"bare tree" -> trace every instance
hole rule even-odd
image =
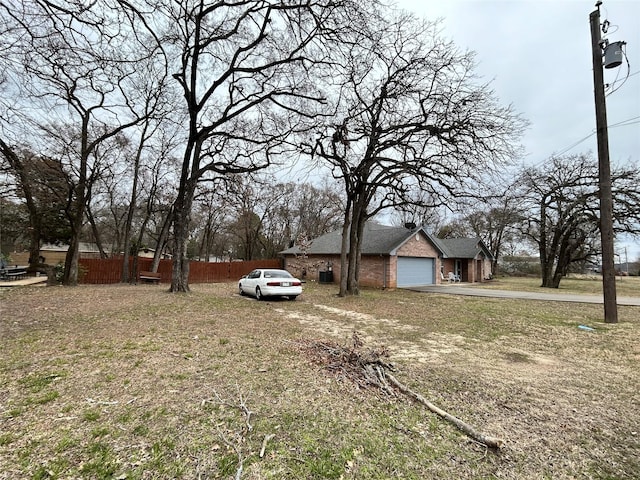
[[[124,213],[126,209],[126,196],[124,185],[126,181],[127,161],[127,155],[129,151],[129,140],[122,132],[104,140],[93,152],[91,156],[92,160],[85,198],[85,215],[90,225],[92,235],[100,254],[101,258],[107,258],[113,249],[107,251],[106,244],[108,240],[104,230],[100,224],[100,216],[107,207],[114,213],[114,219],[117,233],[120,233],[120,225],[124,223]],[[73,211],[69,209],[68,213],[69,219],[73,218]],[[70,175],[69,184],[74,185],[74,178]],[[105,197],[113,201],[109,202],[103,202]],[[105,187],[107,195],[104,195]]]
[[[254,175],[235,175],[222,177],[201,184],[194,202],[194,238],[198,239],[198,257],[205,260],[212,253],[219,258],[230,256],[246,259],[275,258],[279,252],[287,248],[301,235],[315,237],[336,229],[340,224],[343,208],[339,195],[328,186],[318,187],[305,183],[279,182],[270,176]]]
[[[212,186],[214,188],[201,188],[195,199],[194,206],[194,217],[196,225],[194,235],[199,238],[199,245],[197,255],[199,260],[204,261],[211,261],[211,256],[221,260],[229,253],[227,229],[230,212],[233,204],[233,199],[226,195],[225,191]]]
[[[264,239],[268,233],[269,221],[275,211],[281,207],[284,200],[277,192],[283,192],[278,187],[257,176],[249,177],[236,175],[225,179],[225,194],[229,200],[229,215],[227,229],[230,244],[228,249],[235,257],[250,260],[264,258],[270,256],[265,247],[268,242]]]
[[[200,0],[184,0],[180,2],[168,1],[150,2],[145,15],[162,25],[161,44],[176,61],[172,72],[181,89],[188,121],[185,146],[176,199],[173,206],[174,257],[171,292],[188,292],[188,263],[185,254],[190,232],[192,207],[198,183],[206,175],[224,175],[252,172],[267,167],[283,149],[292,134],[308,128],[306,119],[316,114],[323,97],[311,79],[312,71],[325,54],[318,47],[317,38],[326,23],[327,17],[337,11],[341,2],[327,2],[320,0],[282,2],[246,1],[230,3]]]
[[[437,24],[419,20],[405,13],[379,15],[369,11],[368,21],[350,40],[335,46],[341,68],[335,75],[341,87],[333,124],[326,125],[313,145],[312,153],[325,161],[332,169],[333,175],[343,182],[347,205],[344,217],[340,295],[358,294],[360,249],[365,221],[384,209],[410,203],[421,193],[440,206],[448,197],[477,191],[482,174],[511,160],[517,153],[515,143],[525,123],[508,107],[499,106],[489,86],[477,82],[473,75],[474,61],[473,54],[457,50],[453,44],[439,38]]]
[[[413,198],[408,199],[407,203],[400,205],[394,209],[394,214],[392,218],[395,225],[402,226],[413,224],[423,226],[432,232],[437,232],[443,227],[447,217],[447,210],[450,209],[448,205],[441,205],[441,199],[434,199],[429,192],[423,191],[413,192]]]
[[[301,236],[312,239],[333,231],[341,226],[344,209],[344,200],[335,186],[326,181],[319,186],[308,184],[301,184],[296,186],[291,201],[292,212],[293,216],[292,221],[293,227],[288,241],[295,240]]]
[[[262,224],[260,240],[263,258],[275,258],[279,252],[287,248],[300,236],[314,238],[334,230],[339,227],[344,209],[339,195],[327,186],[319,188],[307,183],[300,184],[267,182],[259,195],[261,201],[258,209]]]
[[[109,162],[104,162],[102,172],[99,177],[96,185],[92,185],[90,201],[87,205],[87,217],[91,225],[93,236],[92,240],[102,245],[101,250],[110,255],[116,255],[120,253],[123,245],[124,229],[127,213],[127,188],[129,180],[129,166],[127,162],[130,151],[130,143],[119,140],[118,155],[111,157]]]
[[[467,224],[474,236],[482,239],[493,255],[492,272],[495,276],[499,271],[499,260],[504,250],[505,246],[517,243],[519,238],[518,227],[522,219],[520,200],[510,188],[502,195],[489,195],[475,203],[472,212],[464,216],[463,220]]]
[[[137,272],[137,255],[142,243],[147,223],[153,211],[157,192],[157,177],[162,163],[167,163],[167,155],[173,150],[175,138],[166,134],[166,121],[170,115],[168,109],[169,103],[163,100],[165,86],[163,80],[158,89],[148,93],[145,102],[145,112],[144,119],[137,133],[137,144],[133,152],[131,187],[124,234],[123,259],[121,279],[122,282],[132,281]],[[146,199],[142,199],[144,206],[142,219],[138,229],[137,239],[133,246],[135,251],[131,253],[133,223],[138,203],[141,199],[139,195],[141,179],[141,170],[146,166],[151,169],[153,180],[149,186],[150,190]],[[129,271],[129,254],[134,253],[133,273]],[[153,148],[149,145],[152,141],[156,144]]]
[[[540,166],[527,168],[522,171],[517,183],[523,221],[521,228],[522,234],[538,247],[542,274],[542,287],[558,288],[562,278],[568,273],[571,266],[579,262],[596,261],[600,253],[599,236],[599,210],[598,165],[590,156],[582,154],[563,157],[554,157]],[[612,186],[614,202],[614,229],[617,233],[640,234],[640,171],[636,166],[612,169]]]
[[[0,12],[3,18],[15,26],[7,43],[10,47],[5,53],[6,64],[15,72],[15,88],[22,100],[22,114],[30,116],[32,130],[21,134],[47,140],[39,142],[38,147],[45,151],[50,144],[56,144],[58,149],[55,153],[67,161],[69,172],[75,176],[72,204],[68,212],[71,219],[71,241],[65,264],[63,283],[67,285],[77,285],[78,248],[88,200],[87,195],[96,170],[93,161],[99,157],[97,150],[102,143],[140,122],[145,114],[143,95],[136,79],[144,78],[148,82],[145,92],[155,88],[166,64],[161,56],[162,52],[139,31],[134,30],[132,23],[139,29],[144,25],[107,0],[88,3],[78,1],[59,3],[49,0],[9,1],[0,3]],[[59,129],[64,123],[68,128]]]

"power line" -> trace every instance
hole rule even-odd
[[[619,122],[614,124],[609,125],[609,128],[615,128],[621,126],[626,126],[635,124],[640,123],[640,116],[636,116]]]
[[[572,149],[591,138],[596,134],[595,129],[586,136],[555,153],[553,155],[559,156],[563,155]],[[615,128],[632,125],[640,123],[640,116],[636,116],[613,124],[608,125],[608,128]]]
[[[559,156],[563,155],[580,144],[584,142],[594,136],[596,132],[594,129],[593,131],[586,136],[572,144],[567,147],[566,147],[559,152],[555,153],[555,155]]]

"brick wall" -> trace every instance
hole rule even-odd
[[[339,283],[341,270],[340,267],[340,257],[337,255],[311,255],[306,258],[290,256],[286,256],[284,261],[285,269],[297,277],[309,281],[319,281],[320,273],[326,271],[330,265],[333,272],[333,283]],[[364,286],[380,288],[395,288],[396,284],[395,279],[395,274],[396,270],[395,265],[391,268],[389,265],[389,256],[361,256],[361,261],[359,277],[359,285]],[[386,275],[386,283],[383,281]]]
[[[340,255],[313,255],[306,258],[291,256],[285,256],[284,261],[284,268],[298,278],[309,281],[319,281],[320,272],[326,272],[330,267],[333,272],[334,283],[338,283],[340,276]]]
[[[390,283],[395,281],[396,268],[391,278],[389,274],[389,256],[362,256],[359,274],[359,285],[364,286],[382,288],[395,288],[395,282],[392,287]]]

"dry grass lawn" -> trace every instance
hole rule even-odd
[[[168,294],[164,285],[13,288],[0,290],[0,479],[219,479],[230,478],[257,479],[486,479],[640,479],[640,307],[619,307],[619,324],[603,325],[601,305],[476,298],[400,291],[386,292],[365,290],[359,298],[337,298],[333,286],[309,284],[296,302],[273,300],[261,302],[237,295],[235,284],[192,285],[192,294]],[[404,398],[361,387],[313,362],[301,345],[317,340],[347,343],[354,331],[360,332],[366,347],[387,346],[399,380],[437,405],[489,435],[504,439],[504,447],[495,452],[473,441],[434,414]],[[578,328],[582,323],[595,328],[593,333]]]

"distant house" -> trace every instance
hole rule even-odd
[[[481,282],[491,277],[491,264],[493,257],[480,238],[438,239],[433,236],[423,227],[411,228],[387,226],[370,222],[365,225],[361,254],[361,264],[359,278],[360,285],[382,288],[391,288],[438,284],[447,281],[449,271],[457,274],[463,282]],[[340,277],[340,258],[342,231],[338,230],[314,239],[304,256],[298,245],[280,252],[284,259],[285,268],[296,275],[311,280],[324,280],[330,282],[338,282]]]
[[[40,249],[40,255],[45,258],[44,262],[51,265],[59,263],[59,262],[64,263],[69,246],[67,245],[43,244]],[[100,251],[98,247],[95,243],[81,242],[79,244],[79,258],[100,258]]]
[[[65,244],[55,245],[57,244],[43,244],[40,249],[40,255],[42,263],[53,265],[60,263],[64,263],[69,246]],[[79,258],[100,258],[100,251],[95,243],[80,242],[79,247]],[[29,256],[29,252],[15,252],[11,254],[11,261],[23,265],[28,264]]]
[[[63,244],[43,244],[40,249],[40,255],[42,263],[53,265],[60,263],[64,264],[69,245]],[[80,242],[79,247],[79,258],[83,259],[102,258],[97,244],[88,242]],[[28,265],[29,252],[25,251],[23,252],[14,252],[10,254],[11,262],[22,265]],[[144,248],[139,251],[138,256],[141,258],[154,258],[155,250],[150,248]],[[170,259],[172,256],[168,253],[163,253],[160,259]]]
[[[156,250],[151,248],[144,248],[138,251],[138,257],[143,258],[154,258],[155,256]],[[161,260],[162,259],[171,259],[172,255],[168,253],[164,252],[160,255]]]

